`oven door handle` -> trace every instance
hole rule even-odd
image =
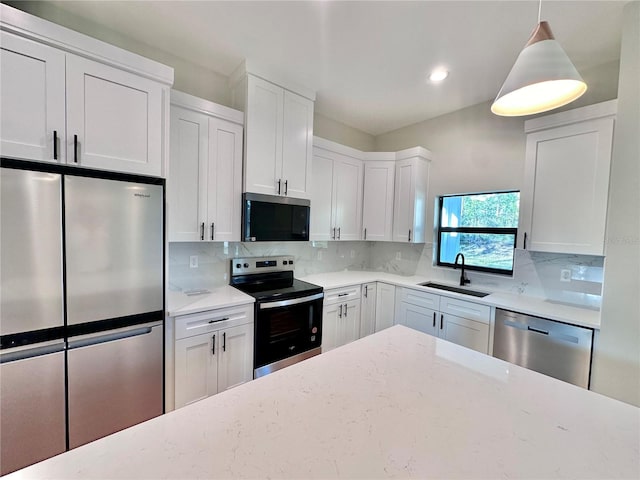
[[[313,301],[324,297],[324,293],[319,293],[314,295],[298,298],[290,299],[288,300],[276,301],[260,303],[259,309],[261,310],[288,306]]]

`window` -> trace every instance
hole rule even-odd
[[[439,197],[437,257],[437,265],[453,267],[456,255],[461,252],[465,258],[465,269],[511,275],[513,271],[513,258],[516,241],[519,211],[519,191],[510,191],[443,196]]]

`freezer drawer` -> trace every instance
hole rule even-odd
[[[493,356],[515,364],[585,388],[589,387],[593,335],[594,330],[516,313],[496,308]]]
[[[13,355],[4,353],[0,357],[0,433],[0,476],[64,452],[66,447],[65,402],[65,364],[64,343],[52,346],[35,348],[19,352],[18,359],[7,359]],[[59,350],[54,353],[41,353],[52,350]]]
[[[69,343],[68,358],[69,445],[71,449],[157,416],[163,414],[163,328],[160,323],[153,326],[138,326],[77,339]]]

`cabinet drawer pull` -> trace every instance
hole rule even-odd
[[[341,297],[349,295],[349,293],[347,292],[343,293],[338,294],[338,297]]]
[[[57,136],[57,132],[55,129],[53,132],[53,159],[56,160],[58,159],[57,142],[58,144]]]
[[[201,232],[200,239],[203,240],[204,240],[204,232],[205,224],[203,221],[201,224]]]
[[[224,317],[224,318],[212,320],[208,321],[209,324],[212,324],[217,322],[229,320],[229,317]]]
[[[215,225],[212,221],[211,226],[211,240],[214,240],[214,231]]]
[[[74,163],[78,163],[78,136],[76,135],[74,135]]]
[[[212,338],[212,355],[215,355],[215,343],[216,335],[214,334]]]

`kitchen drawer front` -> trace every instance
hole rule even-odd
[[[431,309],[436,311],[440,310],[440,296],[435,294],[406,288],[402,288],[400,295],[400,301],[422,307]]]
[[[440,311],[456,316],[474,320],[489,324],[490,320],[490,312],[491,308],[487,305],[483,305],[443,296],[441,298]]]
[[[342,303],[347,302],[351,300],[359,299],[361,295],[361,284],[351,286],[329,290],[325,290],[324,295],[324,305],[329,305],[337,303]]]
[[[253,304],[247,304],[233,307],[211,310],[199,313],[180,316],[175,317],[175,338],[176,340],[193,336],[242,325],[252,323],[254,315]]]

